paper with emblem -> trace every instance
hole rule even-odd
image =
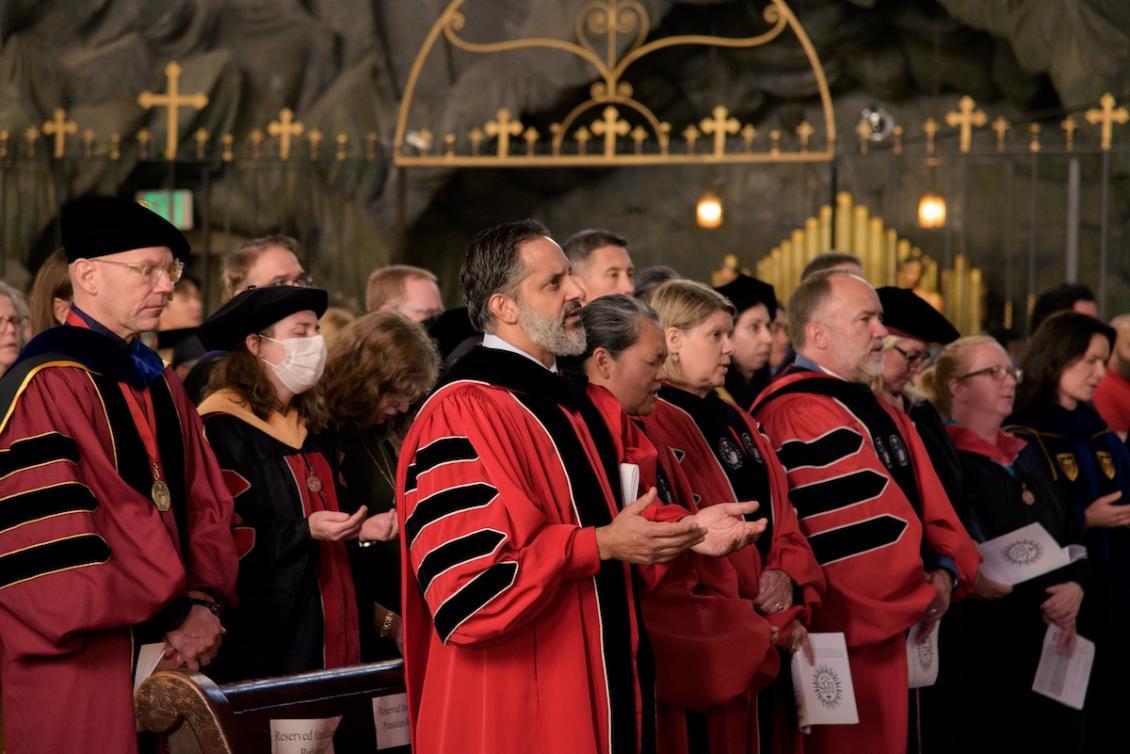
[[[1095,643],[1077,634],[1074,650],[1070,656],[1058,653],[1056,647],[1060,630],[1052,624],[1048,628],[1044,638],[1040,660],[1032,686],[1033,691],[1077,710],[1083,709],[1087,689],[1095,655]]]
[[[848,658],[848,652],[843,633],[811,633],[810,638],[816,663],[810,664],[803,651],[796,652],[792,657],[791,668],[794,691],[798,712],[798,724],[802,731],[813,725],[857,724],[859,720]]]
[[[981,569],[983,575],[997,582],[1015,585],[1060,568],[1087,556],[1086,548],[1080,545],[1060,546],[1038,521],[980,544],[978,548],[983,558]]]
[[[907,646],[908,680],[910,689],[932,686],[936,683],[939,671],[938,638],[939,631],[937,626],[923,642],[919,643],[918,639],[923,629],[923,623],[917,623],[908,631]]]

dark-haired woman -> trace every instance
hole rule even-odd
[[[326,421],[317,388],[327,354],[317,323],[328,302],[325,290],[276,286],[249,290],[233,298],[202,325],[199,334],[206,347],[230,352],[211,376],[211,392],[199,407],[208,437],[235,500],[237,546],[242,554],[237,587],[239,606],[227,623],[228,633],[213,673],[221,680],[243,680],[354,664],[360,661],[360,637],[356,595],[345,543],[363,533],[363,524],[383,537],[391,536],[392,522],[387,514],[369,523],[363,506],[351,515],[340,509],[336,441],[325,429]]]
[[[1106,736],[1117,732],[1126,696],[1124,685],[1130,665],[1130,540],[1130,452],[1091,405],[1095,388],[1101,379],[1116,337],[1113,328],[1088,315],[1066,310],[1048,317],[1033,335],[1022,363],[1023,379],[1017,391],[1017,409],[1005,428],[1038,448],[1048,474],[1055,481],[1061,497],[1087,529],[1085,540],[1094,571],[1080,620],[1081,633],[1097,642],[1096,657],[1088,694],[1088,724],[1093,741],[1110,741]]]
[[[436,349],[426,332],[416,323],[394,312],[374,312],[348,323],[331,346],[321,387],[327,409],[340,440],[342,475],[348,494],[342,505],[350,513],[363,501],[372,515],[393,511],[399,447],[411,410],[435,383],[438,369]],[[400,616],[400,547],[397,539],[349,549],[359,590],[363,662],[397,657],[402,635]]]
[[[686,553],[671,565],[665,579],[641,596],[644,618],[656,657],[656,696],[658,711],[657,751],[661,754],[681,754],[702,751],[737,754],[751,751],[757,738],[755,695],[776,673],[779,665],[774,646],[774,629],[738,592],[738,574],[728,558]],[[588,382],[588,394],[605,421],[621,464],[633,464],[639,471],[640,489],[655,487],[661,501],[698,513],[690,487],[668,447],[656,447],[633,421],[654,411],[667,349],[654,309],[624,294],[598,298],[581,311],[588,345],[582,359]],[[725,506],[711,506],[700,517],[721,513]],[[734,520],[721,519],[721,524],[737,531]]]
[[[753,417],[719,397],[714,391],[723,384],[731,360],[734,307],[726,298],[703,284],[677,279],[661,286],[652,293],[651,303],[659,315],[667,344],[666,377],[655,411],[643,421],[649,438],[672,449],[690,482],[697,503],[703,507],[731,500],[756,500],[762,505],[757,515],[769,518],[769,530],[748,553],[743,564],[735,557],[742,595],[778,629],[779,648],[795,648],[794,633],[801,635],[823,593],[825,580],[806,538],[801,534],[796,514],[788,498],[786,478],[772,446]],[[765,749],[781,750],[783,736],[790,736],[796,725],[770,728],[764,716],[761,734]],[[771,689],[776,709],[794,709],[790,691],[776,686]]]
[[[735,306],[734,327],[731,339],[733,347],[730,367],[727,371],[724,386],[718,390],[724,391],[723,396],[740,408],[748,411],[757,396],[770,380],[769,360],[773,343],[772,324],[776,316],[778,306],[773,286],[745,274],[740,274],[734,280],[715,289]]]

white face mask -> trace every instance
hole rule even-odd
[[[312,336],[278,340],[264,336],[259,336],[264,340],[278,343],[283,346],[285,354],[283,360],[278,364],[273,364],[260,357],[274,372],[279,381],[289,390],[296,395],[305,392],[314,386],[322,376],[327,356],[327,348],[323,334]]]

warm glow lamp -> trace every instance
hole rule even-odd
[[[946,220],[946,200],[942,195],[934,193],[926,193],[921,197],[918,207],[918,223],[921,228],[928,229],[941,228],[945,226]]]
[[[696,220],[699,227],[709,229],[719,228],[723,221],[723,206],[721,198],[712,191],[706,191],[699,197],[696,207]]]

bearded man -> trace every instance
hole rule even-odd
[[[904,754],[908,739],[908,677],[906,647],[908,629],[922,621],[921,635],[927,635],[944,614],[952,594],[971,588],[981,558],[956,516],[910,418],[877,398],[869,385],[883,372],[883,338],[889,333],[882,323],[882,307],[875,289],[862,278],[842,270],[817,273],[800,283],[789,303],[790,337],[797,351],[796,362],[759,397],[751,410],[770,437],[787,474],[790,500],[827,581],[827,594],[813,617],[810,631],[845,633],[860,724],[815,727],[804,748],[817,754],[867,751],[876,754]]]

